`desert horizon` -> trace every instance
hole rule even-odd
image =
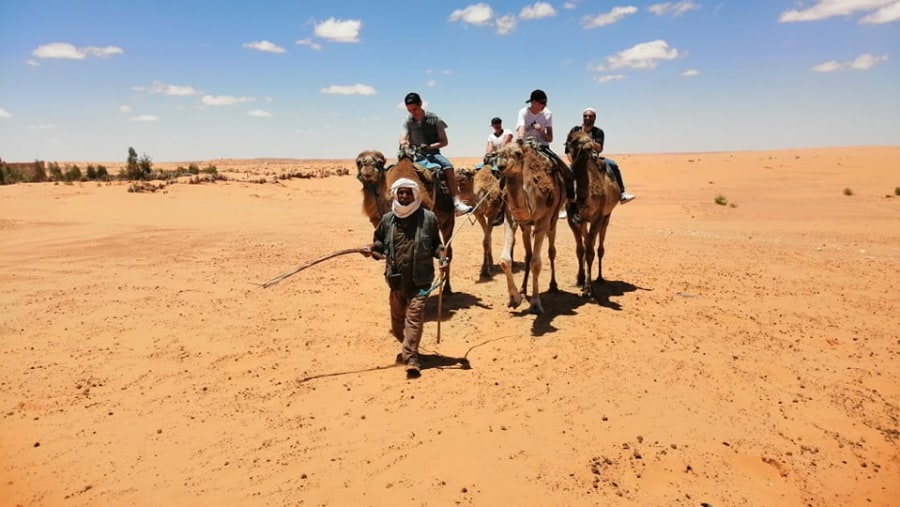
[[[357,153],[366,149],[378,149],[376,148],[362,148],[355,153],[348,153],[346,158],[269,157],[265,156],[243,158],[225,157],[203,158],[179,160],[153,160],[153,164],[167,168],[195,164],[213,164],[220,163],[226,166],[237,163],[242,165],[255,163],[262,164],[323,164],[353,161]],[[632,153],[618,153],[612,152],[606,153],[610,158],[638,156],[714,155],[727,153],[740,154],[817,151],[837,151],[891,148],[899,145],[890,145],[875,144],[867,145],[827,146],[823,147],[803,146],[784,148],[695,151]],[[96,159],[88,160],[66,159],[54,160],[37,158],[27,161],[5,161],[9,163],[22,164],[32,163],[36,160],[48,163],[87,165],[88,164],[101,164],[109,166],[126,163],[125,156],[120,160],[104,160]],[[480,162],[483,155],[449,156],[452,161],[460,161],[471,164]],[[396,157],[394,152],[381,150],[390,161],[395,161]]]
[[[0,185],[0,408],[0,496],[5,504],[30,506],[205,505],[349,505],[686,506],[771,505],[897,507],[900,487],[900,145],[667,154],[613,154],[636,201],[614,208],[605,244],[603,279],[585,299],[576,286],[574,239],[564,220],[558,223],[555,266],[560,292],[550,292],[548,251],[543,249],[542,316],[507,306],[506,279],[495,264],[492,277],[481,278],[482,230],[470,217],[457,218],[451,269],[454,293],[427,300],[422,378],[411,380],[393,362],[399,347],[391,335],[382,263],[354,254],[329,259],[265,289],[258,284],[326,254],[367,244],[373,238],[352,159],[208,159],[230,178],[201,184],[169,184],[152,193],[129,193],[128,181]],[[317,177],[277,179],[252,176],[307,170]],[[495,228],[490,245],[498,261],[504,233]],[[458,167],[476,163],[482,157],[449,157]],[[513,254],[520,282],[523,251],[518,244]],[[172,168],[192,162],[154,162],[154,167]]]

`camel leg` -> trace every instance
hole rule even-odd
[[[520,291],[524,296],[528,291],[528,281],[531,271],[531,264],[534,252],[533,247],[533,227],[530,225],[521,225],[521,234],[523,241],[523,246],[525,250],[524,267],[523,282]]]
[[[445,255],[449,262],[442,289],[444,295],[451,295],[453,292],[451,286],[451,274],[453,250],[452,245],[447,243],[452,237],[454,226],[455,225],[454,220],[449,220],[442,224],[440,233],[443,241],[446,246]]]
[[[523,298],[522,294],[516,288],[512,274],[512,248],[514,244],[516,228],[514,224],[507,222],[504,226],[504,244],[500,259],[500,266],[506,276],[509,296],[508,307],[515,308],[521,304]]]
[[[480,276],[482,278],[490,278],[492,275],[492,269],[493,263],[491,239],[492,237],[492,225],[483,215],[479,214],[476,217],[483,231],[483,239],[482,243],[483,251],[483,262],[481,267]]]
[[[585,279],[584,262],[584,223],[578,225],[567,222],[573,234],[575,245],[576,257],[578,265],[578,271],[576,279],[576,286],[579,288],[583,288]]]
[[[541,255],[540,256],[541,248],[547,231],[539,230],[535,230],[532,239],[532,243],[533,241],[531,260],[529,264],[532,275],[532,295],[530,301],[530,305],[529,312],[535,314],[543,314],[543,309],[540,298],[539,287],[539,278],[542,266]]]
[[[584,246],[585,254],[586,278],[585,283],[582,289],[582,295],[589,298],[592,297],[593,289],[592,272],[594,257],[594,245],[598,235],[598,227],[601,225],[599,221],[591,224],[586,237]]]
[[[555,261],[557,252],[555,244],[557,219],[555,218],[559,212],[555,212],[549,226],[547,234],[548,248],[548,259],[549,257],[551,275],[549,289],[551,292],[555,293],[559,292],[557,281],[555,275]]]
[[[599,283],[605,282],[602,275],[602,261],[605,251],[605,238],[611,216],[611,213],[603,217],[600,225],[598,234],[597,259],[598,268],[597,281]]]

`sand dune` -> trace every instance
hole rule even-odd
[[[330,259],[265,290],[255,285],[316,257],[371,241],[352,161],[212,161],[230,181],[197,185],[173,184],[156,193],[128,193],[125,183],[33,184],[0,187],[0,408],[0,504],[13,506],[224,505],[347,505],[900,506],[900,195],[900,146],[754,152],[615,156],[637,201],[615,209],[607,240],[603,283],[592,301],[578,295],[572,234],[560,226],[557,263],[561,292],[542,296],[546,314],[536,317],[508,307],[503,275],[479,281],[481,234],[477,224],[460,219],[454,242],[454,294],[442,300],[441,343],[436,343],[436,295],[429,303],[423,376],[411,381],[392,363],[398,347],[388,332],[387,291],[378,262],[355,255]],[[250,183],[254,173],[351,168],[349,175]],[[497,259],[503,234],[494,234]]]

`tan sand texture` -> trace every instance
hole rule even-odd
[[[606,243],[602,284],[591,301],[579,296],[572,234],[561,221],[557,240],[559,293],[546,293],[550,267],[544,250],[543,316],[509,309],[503,275],[480,281],[481,231],[470,219],[458,220],[452,269],[454,294],[442,297],[441,343],[436,343],[437,294],[429,299],[422,378],[410,380],[392,363],[399,347],[389,333],[387,290],[380,263],[353,253],[322,262],[264,290],[256,285],[315,258],[372,240],[352,161],[213,161],[231,180],[197,185],[173,184],[156,193],[127,193],[127,183],[20,184],[0,188],[0,506],[243,505],[364,506],[900,506],[900,244],[900,146],[755,152],[616,156],[635,201],[615,209]],[[287,170],[329,170],[350,168],[350,175],[256,183],[249,180]],[[498,260],[504,234],[494,232],[494,257]]]

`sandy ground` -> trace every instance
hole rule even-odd
[[[387,294],[380,263],[354,254],[325,261],[266,290],[254,285],[333,251],[361,246],[372,239],[355,174],[261,184],[239,181],[257,174],[285,170],[291,161],[216,161],[220,171],[232,169],[232,181],[197,185],[177,184],[155,193],[127,193],[125,184],[19,185],[0,188],[0,504],[34,506],[206,505],[753,506],[900,506],[900,251],[900,146],[765,152],[617,156],[636,201],[615,210],[606,244],[605,278],[594,300],[585,300],[575,286],[573,236],[561,222],[557,266],[561,293],[544,293],[545,315],[535,316],[508,307],[504,276],[478,281],[482,231],[467,220],[458,221],[452,276],[456,293],[442,299],[441,342],[437,343],[437,295],[430,299],[423,351],[429,354],[421,379],[411,380],[392,362],[399,348],[388,333]],[[304,168],[353,166],[351,161],[293,161]],[[502,234],[494,235],[495,259],[499,259]]]

